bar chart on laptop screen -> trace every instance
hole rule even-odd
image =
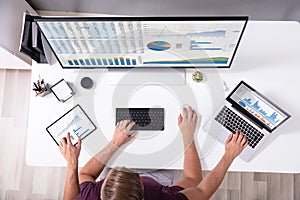
[[[239,105],[245,109],[255,117],[272,129],[282,122],[283,120],[287,118],[287,116],[264,99],[254,92],[249,90],[250,89],[246,88],[242,85],[235,93],[232,97]]]
[[[157,66],[161,67],[173,65],[174,66],[228,66],[232,59],[246,21],[240,21],[37,21],[38,25],[46,37],[49,43],[60,62],[65,67],[104,67],[109,66],[128,67],[146,67]]]

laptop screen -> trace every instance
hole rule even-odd
[[[255,121],[263,127],[270,131],[274,130],[277,127],[287,119],[290,117],[290,116],[276,106],[252,88],[242,81],[228,97],[227,100],[232,100],[229,102],[233,103],[243,110],[248,114],[252,115],[251,119],[255,119]]]

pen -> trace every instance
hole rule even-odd
[[[34,82],[33,81],[34,87],[38,90],[39,89],[36,83]]]
[[[47,88],[45,83],[43,84],[45,91],[47,91]]]
[[[38,79],[37,84],[40,91],[42,88],[39,80]]]
[[[43,93],[44,91],[43,87],[41,90],[36,93],[36,97],[37,96]]]

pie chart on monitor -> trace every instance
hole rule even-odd
[[[163,51],[168,50],[171,46],[171,44],[165,41],[154,41],[147,44],[148,49],[155,51]]]

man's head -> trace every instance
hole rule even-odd
[[[121,167],[117,167],[119,168],[111,169],[104,182],[101,189],[101,199],[104,200],[142,200],[144,192],[143,185],[140,178],[139,174],[135,172],[124,167],[120,168]]]

